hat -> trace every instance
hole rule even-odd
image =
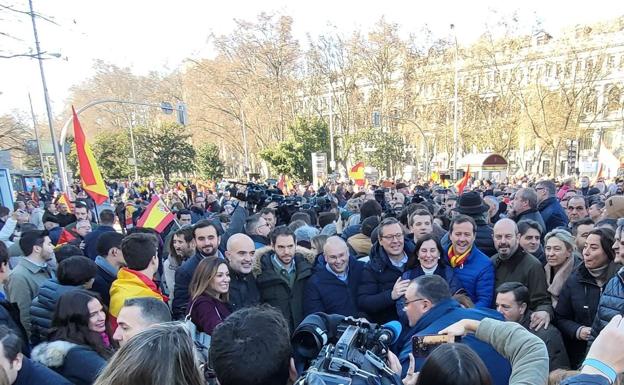
[[[400,190],[401,189],[406,188],[409,186],[406,183],[400,182],[396,184],[396,190]]]
[[[462,214],[469,215],[480,214],[485,212],[489,210],[489,206],[484,203],[481,197],[478,192],[467,192],[459,196],[456,208],[452,209]]]
[[[606,218],[614,219],[618,219],[624,217],[624,196],[613,196],[608,198],[605,202],[605,208],[604,206],[605,214]]]

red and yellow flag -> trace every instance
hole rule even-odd
[[[458,181],[455,185],[458,191],[458,195],[461,195],[467,185],[470,178],[470,165],[468,165],[465,173],[462,179]]]
[[[63,192],[58,198],[56,202],[57,206],[59,204],[65,204],[67,208],[69,213],[73,213],[73,211],[70,199],[67,193]]]
[[[89,194],[96,204],[101,204],[108,199],[108,193],[95,159],[94,155],[83,131],[77,115],[73,106],[72,107],[74,132],[74,136],[77,156],[79,165],[80,176],[83,189]]]
[[[365,174],[364,169],[365,167],[364,162],[359,162],[353,166],[349,172],[349,178],[353,180],[356,184],[360,186],[364,186]]]
[[[56,246],[60,246],[76,239],[76,236],[69,231],[65,229],[63,229],[59,238],[56,244]]]
[[[161,199],[156,195],[154,195],[151,201],[137,222],[137,227],[141,227],[152,228],[161,233],[174,218],[174,214],[169,210]]]

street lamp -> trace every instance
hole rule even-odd
[[[458,62],[458,49],[457,36],[454,24],[451,24],[450,27],[454,34],[455,52],[455,56],[454,65],[455,69],[454,74],[454,117],[453,128],[454,148],[453,155],[454,159],[453,168],[453,179],[457,181],[457,168],[458,146],[458,77],[458,73],[459,69]]]

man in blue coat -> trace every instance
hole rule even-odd
[[[451,244],[446,253],[449,263],[468,295],[474,303],[476,307],[491,307],[493,303],[495,284],[495,270],[493,265],[489,258],[476,247],[475,242],[476,230],[477,226],[473,218],[465,215],[458,215],[453,218],[449,227],[449,237]]]
[[[349,249],[345,241],[337,235],[328,238],[323,250],[325,264],[317,269],[307,283],[304,293],[304,315],[319,312],[357,317],[361,316],[357,306],[357,291],[363,269],[364,263],[349,255]]]
[[[458,302],[451,297],[449,287],[444,279],[436,275],[423,275],[413,280],[409,285],[405,295],[405,306],[410,328],[403,332],[394,347],[402,366],[404,377],[409,364],[409,353],[412,353],[412,337],[435,334],[456,322],[465,319],[481,320],[485,318],[503,319],[500,314],[490,309],[463,309]],[[495,385],[508,385],[511,372],[510,362],[502,356],[490,345],[478,340],[474,335],[469,335],[462,338],[461,342],[470,347],[484,362],[492,378]],[[420,371],[426,357],[415,357],[415,372]]]
[[[538,203],[538,209],[542,217],[545,224],[545,229],[544,234],[549,232],[558,227],[567,227],[568,223],[567,214],[556,197],[556,187],[555,183],[549,180],[537,182],[535,189],[537,193]]]

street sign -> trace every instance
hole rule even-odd
[[[163,112],[164,113],[168,115],[172,114],[174,110],[174,108],[170,102],[163,101],[162,103],[161,101],[160,107]]]

